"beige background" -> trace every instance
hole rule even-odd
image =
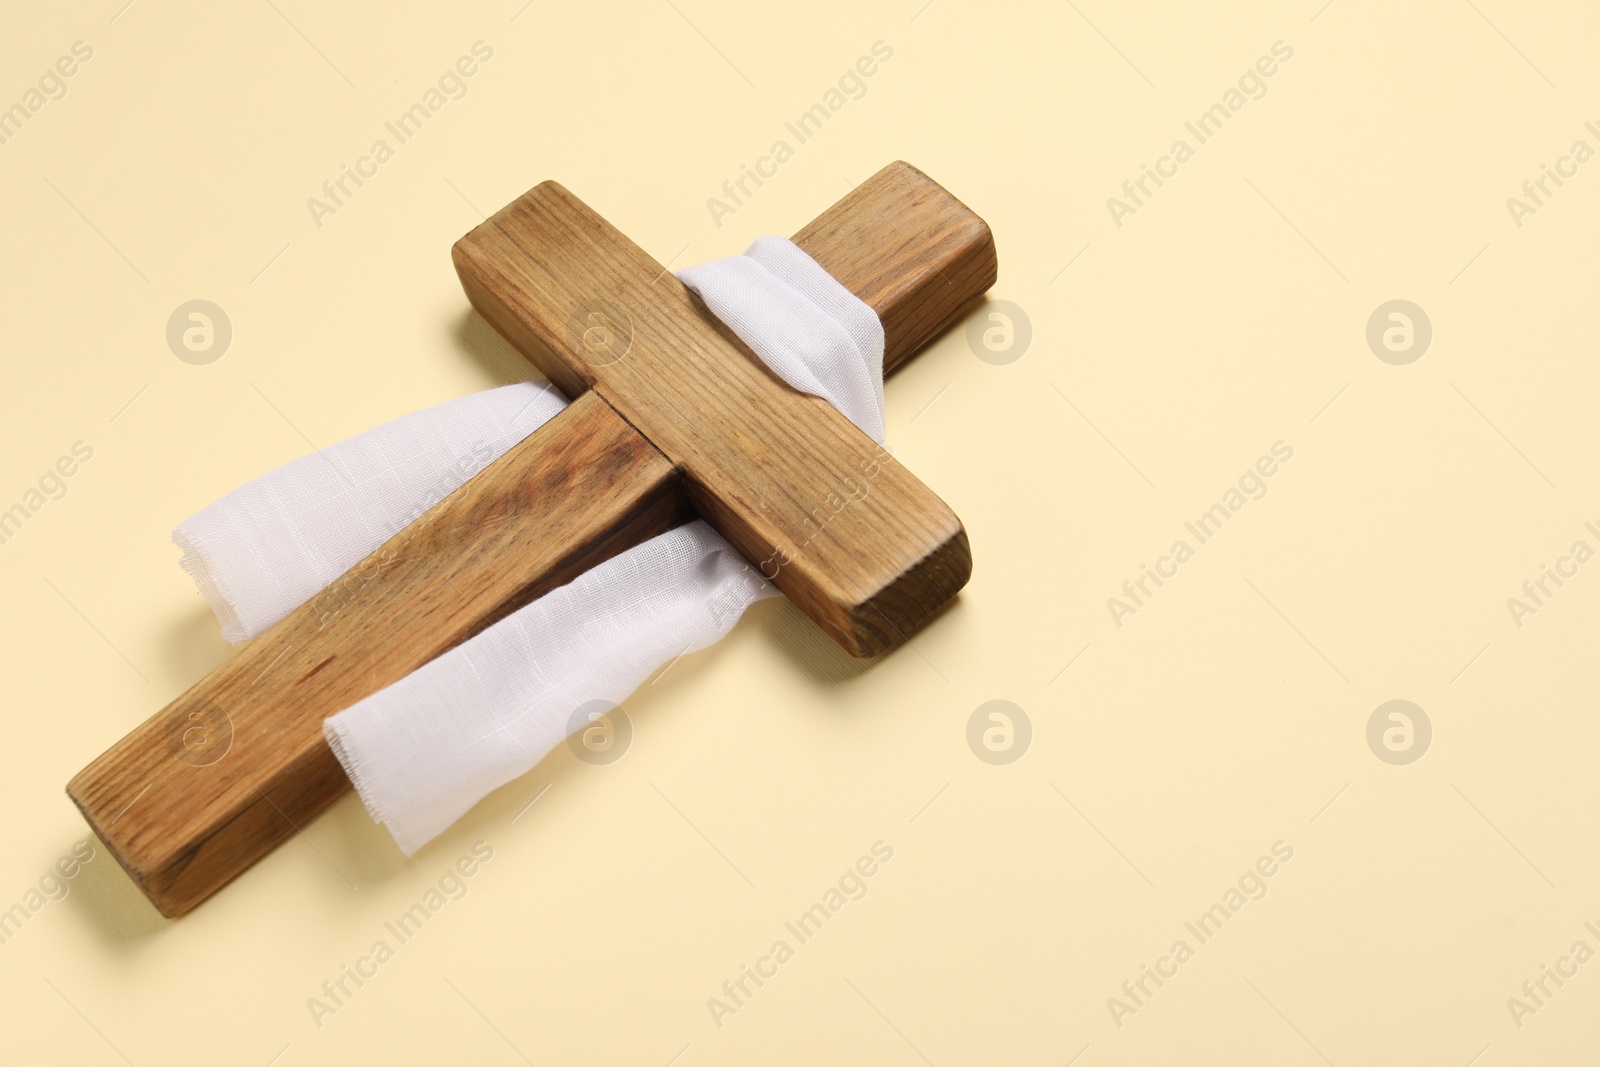
[[[557,177],[666,263],[731,255],[761,233],[789,233],[891,158],[917,163],[992,223],[1003,264],[994,295],[1023,309],[1034,335],[1022,359],[995,366],[954,330],[888,384],[890,437],[899,458],[951,503],[970,529],[977,570],[958,604],[909,647],[864,670],[829,648],[786,603],[760,605],[731,635],[628,703],[636,739],[619,764],[592,768],[563,748],[407,863],[351,797],[190,917],[163,923],[103,852],[0,948],[0,1041],[7,1063],[284,1064],[395,1062],[1226,1064],[1558,1064],[1590,1062],[1600,1030],[1600,963],[1588,963],[1519,1027],[1506,1002],[1600,926],[1593,648],[1600,565],[1586,566],[1518,628],[1505,602],[1600,520],[1593,318],[1600,164],[1590,164],[1517,227],[1505,202],[1600,120],[1591,5],[1477,0],[1127,5],[828,0],[780,9],[721,0],[347,5],[255,0],[232,5],[111,3],[11,6],[0,42],[0,107],[16,102],[79,39],[95,54],[0,152],[6,354],[0,413],[0,508],[18,501],[80,439],[95,455],[0,551],[7,738],[0,755],[0,909],[20,902],[86,829],[61,789],[71,773],[230,654],[168,540],[173,525],[251,476],[401,413],[527,374],[517,356],[469,313],[447,256],[451,241],[538,180]],[[881,39],[895,56],[748,204],[717,228],[705,202]],[[480,39],[495,57],[335,215],[315,226],[305,203]],[[1119,629],[1106,604],[1278,440],[1295,451],[1254,500]],[[706,1004],[879,839],[895,858],[721,1028]],[[495,858],[320,1028],[306,1005],[480,839]],[[1281,39],[1294,57],[1120,229],[1106,204]],[[1379,361],[1364,339],[1368,316],[1390,299],[1414,300],[1433,322],[1431,349],[1406,367]],[[235,339],[213,365],[180,363],[163,336],[174,307],[199,297],[225,308]],[[1416,701],[1434,728],[1425,757],[1396,767],[1368,749],[1367,719],[1388,699]],[[1023,759],[993,767],[967,747],[968,717],[994,698],[1017,703],[1033,726]],[[1207,945],[1185,930],[1280,840],[1294,855]],[[1196,955],[1119,1028],[1106,1002],[1182,937]]]

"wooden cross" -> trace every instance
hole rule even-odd
[[[91,827],[165,916],[188,912],[291,835],[350,787],[322,734],[322,720],[392,683],[584,570],[697,516],[706,520],[850,654],[870,657],[895,647],[920,628],[967,582],[972,564],[965,530],[947,506],[826,401],[797,392],[772,373],[669,272],[563,187],[546,181],[457,241],[453,259],[472,306],[568,396],[570,405],[306,604],[287,616],[80,772],[67,787]],[[907,359],[970,308],[995,280],[998,262],[988,226],[916,168],[896,162],[872,177],[794,236],[797,244],[880,316],[886,335],[885,374]]]

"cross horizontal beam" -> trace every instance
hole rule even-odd
[[[680,282],[604,219],[559,185],[548,181],[514,201],[455,244],[454,257],[464,288],[478,312],[570,397],[593,390],[679,469],[694,509],[853,656],[873,656],[903,643],[966,583],[972,566],[967,536],[958,518],[936,495],[828,402],[796,391],[773,373]],[[869,276],[907,299],[951,291],[935,257],[898,252],[899,236],[880,216],[863,219],[855,233],[840,227],[837,237],[862,239],[862,254],[886,245],[892,251]],[[950,235],[952,251],[982,248],[989,230],[968,211],[965,228]]]

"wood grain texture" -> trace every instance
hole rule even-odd
[[[319,595],[286,617],[79,773],[67,786],[91,827],[166,916],[188,911],[277,845],[350,786],[322,735],[322,720],[399,679],[517,608],[627,548],[684,523],[690,516],[680,477],[669,462],[598,397],[580,398]]]
[[[877,312],[886,332],[885,375],[896,369],[970,309],[996,281],[998,267],[996,249],[987,223],[920,171],[901,160],[883,168],[795,235],[793,240],[832,275]]]
[[[925,625],[969,579],[972,559],[962,523],[939,498],[826,401],[799,393],[772,373],[666,269],[556,182],[543,182],[457,242],[453,255],[464,287],[477,310],[565,392],[596,391],[680,468],[697,511],[850,654],[868,657],[896,647]],[[969,250],[993,245],[983,225],[951,227],[952,214],[976,217],[909,167],[892,173],[846,204],[809,242],[823,251],[836,241],[888,238],[896,251],[862,271],[856,281],[901,310],[900,331],[926,339],[951,310],[976,300],[991,279],[980,267],[963,267],[953,279],[914,260],[914,249],[932,249],[949,264],[982,259]],[[874,220],[894,219],[903,232],[871,230]]]
[[[97,835],[163,913],[175,917],[197,905],[290,836],[350,786],[322,736],[322,720],[407,674],[510,612],[609,557],[692,517],[690,490],[677,465],[617,413],[599,391],[579,398],[550,422],[121,741],[73,779],[67,789]],[[952,277],[987,286],[982,264],[994,256],[988,228],[914,169],[896,163],[848,196],[802,232],[802,247],[843,274],[849,286],[884,315],[889,349],[907,354],[933,335],[929,323],[975,297],[941,291]],[[614,302],[583,313],[569,342],[602,365],[626,345]],[[700,309],[689,322],[699,343],[740,346]],[[881,256],[859,247],[864,264],[850,275],[847,242],[872,242],[881,237],[902,251]],[[929,272],[904,251],[909,234],[943,267]],[[576,397],[585,381],[555,376]],[[803,396],[800,413],[830,406]],[[891,615],[922,607],[890,603]],[[873,231],[871,219],[884,220],[888,233]]]

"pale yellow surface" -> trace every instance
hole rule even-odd
[[[1600,1029],[1600,964],[1569,956],[1600,949],[1595,696],[1600,564],[1583,565],[1518,625],[1506,602],[1580,540],[1600,549],[1594,317],[1600,164],[1583,165],[1518,225],[1506,201],[1582,141],[1600,150],[1595,9],[1576,2],[1029,4],[830,0],[780,8],[721,0],[345,5],[110,3],[11,6],[0,42],[0,108],[12,105],[80,39],[94,54],[0,151],[5,337],[0,509],[19,502],[78,440],[94,453],[0,550],[6,741],[0,753],[0,904],[29,914],[0,950],[0,1059],[9,1064],[669,1063],[1491,1065],[1591,1063]],[[918,164],[992,223],[1002,266],[994,293],[1031,319],[1032,347],[1008,365],[981,361],[957,328],[888,384],[895,453],[963,516],[977,565],[960,601],[908,648],[861,670],[784,603],[762,604],[717,648],[686,659],[628,704],[636,737],[621,762],[594,768],[562,748],[407,863],[351,796],[187,919],[162,922],[101,849],[56,902],[28,893],[86,831],[62,788],[72,773],[231,654],[168,541],[173,525],[253,475],[402,413],[529,374],[518,356],[469,313],[447,255],[455,238],[539,180],[558,178],[662,261],[684,266],[789,232],[892,158]],[[1432,347],[1409,366],[1382,362],[1367,345],[1368,316],[1392,299],[1415,301],[1433,322]],[[169,314],[191,298],[225,308],[234,341],[212,365],[182,363],[164,339]],[[1367,719],[1391,698],[1419,704],[1434,730],[1422,760],[1391,766],[1368,748]],[[1010,766],[980,761],[965,740],[974,708],[1001,698],[1026,710],[1032,747]],[[479,40],[494,54],[408,144],[383,130]],[[480,840],[494,857],[405,945],[385,930]],[[804,945],[785,929],[880,840],[894,856]],[[880,40],[894,54],[807,144],[784,130]],[[1185,129],[1280,40],[1294,53],[1207,144]],[[1185,530],[1281,440],[1294,454],[1207,544]],[[1279,842],[1294,853],[1207,943],[1186,929]],[[705,202],[781,138],[795,155],[719,228]],[[305,202],[382,137],[395,154],[319,228]],[[1106,202],[1182,137],[1195,154],[1118,227]],[[1195,553],[1119,627],[1106,602],[1182,538]],[[707,1001],[782,938],[794,953],[719,1026]],[[394,953],[333,1015],[307,1004],[382,939]],[[1122,990],[1182,939],[1193,956],[1136,1002]]]

